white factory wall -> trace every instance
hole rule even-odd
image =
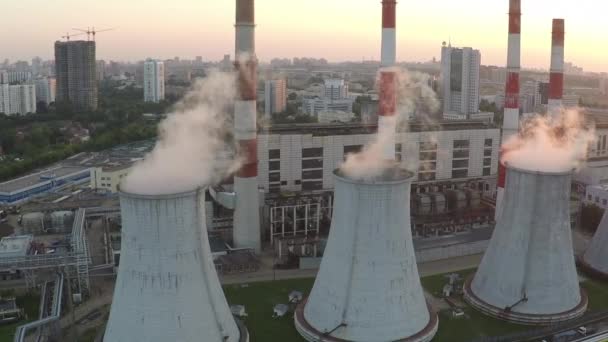
[[[91,188],[95,190],[100,190],[112,193],[118,192],[118,188],[123,178],[128,174],[131,169],[131,166],[125,166],[124,168],[114,169],[105,169],[102,167],[98,167],[91,169]]]
[[[299,191],[308,190],[301,185],[303,181],[321,182],[320,188],[313,190],[333,190],[333,171],[344,162],[344,146],[363,146],[375,136],[371,134],[341,135],[327,136],[314,136],[310,134],[262,134],[258,135],[259,183],[266,191]],[[500,133],[498,129],[489,128],[485,129],[454,130],[450,131],[422,132],[398,133],[396,139],[396,144],[401,146],[401,153],[397,152],[401,161],[402,166],[416,172],[419,166],[420,142],[437,142],[435,179],[430,179],[429,182],[453,180],[454,140],[465,140],[469,142],[469,150],[468,167],[463,168],[466,172],[466,176],[458,179],[463,180],[474,178],[484,178],[491,182],[495,181],[497,172],[499,148],[499,139]],[[322,156],[317,157],[323,161],[319,167],[305,170],[322,171],[318,178],[304,179],[302,167],[302,151],[309,148],[323,148]],[[280,155],[270,158],[270,150],[280,150]],[[488,186],[489,195],[493,194],[494,186]],[[491,139],[491,146],[485,147],[486,139]],[[416,184],[423,181],[416,176]],[[484,158],[486,164],[484,175]],[[303,158],[309,160],[316,157]]]

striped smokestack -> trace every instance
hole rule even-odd
[[[233,235],[235,246],[253,248],[259,252],[261,247],[259,216],[259,205],[257,171],[257,141],[256,108],[257,59],[255,55],[255,21],[254,0],[236,0],[236,34],[235,65],[238,75],[238,97],[235,102],[235,137],[239,147],[239,151],[244,160],[243,165],[235,177],[234,184],[234,190],[236,194]]]
[[[509,27],[508,46],[507,69],[505,93],[505,101],[502,131],[502,143],[506,142],[509,137],[517,134],[519,127],[519,99],[520,85],[519,81],[520,73],[521,39],[521,0],[510,0],[509,11]],[[499,160],[497,190],[497,194],[495,218],[498,218],[502,210],[502,200],[504,195],[506,171],[504,165]]]
[[[552,28],[552,40],[551,59],[548,106],[548,113],[552,115],[556,115],[561,107],[562,103],[564,76],[564,52],[565,30],[565,23],[564,19],[553,19]]]
[[[396,57],[396,0],[382,0],[382,36],[381,59],[381,64],[379,84],[379,106],[378,129],[378,134],[386,140],[384,153],[386,159],[394,160],[395,156],[395,140],[396,118],[396,88],[397,76],[395,71]]]

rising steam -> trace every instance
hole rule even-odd
[[[184,192],[219,181],[230,173],[238,169],[240,163],[232,158],[231,144],[229,144],[231,123],[228,111],[235,97],[236,90],[235,75],[231,73],[212,72],[208,77],[196,83],[193,89],[176,105],[174,113],[170,114],[159,126],[159,139],[153,151],[146,156],[144,160],[134,166],[121,185],[123,191],[146,195],[170,194]]]
[[[554,172],[563,172],[581,167],[585,160],[589,146],[595,141],[595,132],[594,127],[585,122],[583,114],[578,109],[562,110],[557,116],[548,116],[537,115],[525,121],[522,126],[521,134],[513,136],[502,145],[503,153],[502,162],[518,168],[535,171]]]
[[[367,180],[379,177],[386,169],[394,164],[385,158],[385,150],[395,143],[395,131],[407,131],[410,116],[415,115],[426,124],[430,124],[432,120],[428,117],[428,113],[434,113],[439,109],[440,105],[435,92],[429,85],[429,75],[417,72],[411,72],[397,68],[393,68],[397,74],[397,112],[395,117],[383,121],[387,124],[387,129],[382,131],[364,147],[361,152],[348,154],[346,160],[340,167],[341,171],[347,176],[354,179]],[[405,159],[403,162],[411,169],[417,169],[417,161]]]

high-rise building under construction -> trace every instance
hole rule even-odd
[[[55,46],[56,82],[57,91],[56,94],[56,101],[70,104],[74,110],[96,110],[98,106],[98,88],[96,76],[96,46],[94,41],[70,41],[64,42],[56,41]]]

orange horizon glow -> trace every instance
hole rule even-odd
[[[234,49],[234,0],[106,0],[102,1],[90,0],[20,0],[3,3],[5,18],[0,40],[4,44],[0,59],[28,60],[35,56],[53,59],[53,43],[73,27],[94,26],[98,28],[117,27],[116,30],[98,34],[98,59],[126,61],[142,60],[148,57],[164,59],[176,56],[189,59],[199,56],[212,61],[220,60],[224,54],[232,54]],[[263,62],[275,58],[314,57],[337,61],[378,60],[380,52],[381,8],[380,0],[314,0],[298,1],[256,0],[257,37],[256,48],[259,57]],[[504,66],[506,58],[508,0],[428,0],[423,2],[415,0],[403,0],[398,3],[397,22],[398,37],[397,56],[399,61],[428,61],[434,57],[439,59],[441,42],[450,40],[454,46],[470,46],[482,51],[482,64]],[[522,68],[549,68],[552,17],[566,18],[566,60],[591,71],[608,71],[608,51],[605,34],[608,30],[608,23],[604,18],[608,5],[592,0],[580,0],[575,3],[565,0],[522,0]]]

